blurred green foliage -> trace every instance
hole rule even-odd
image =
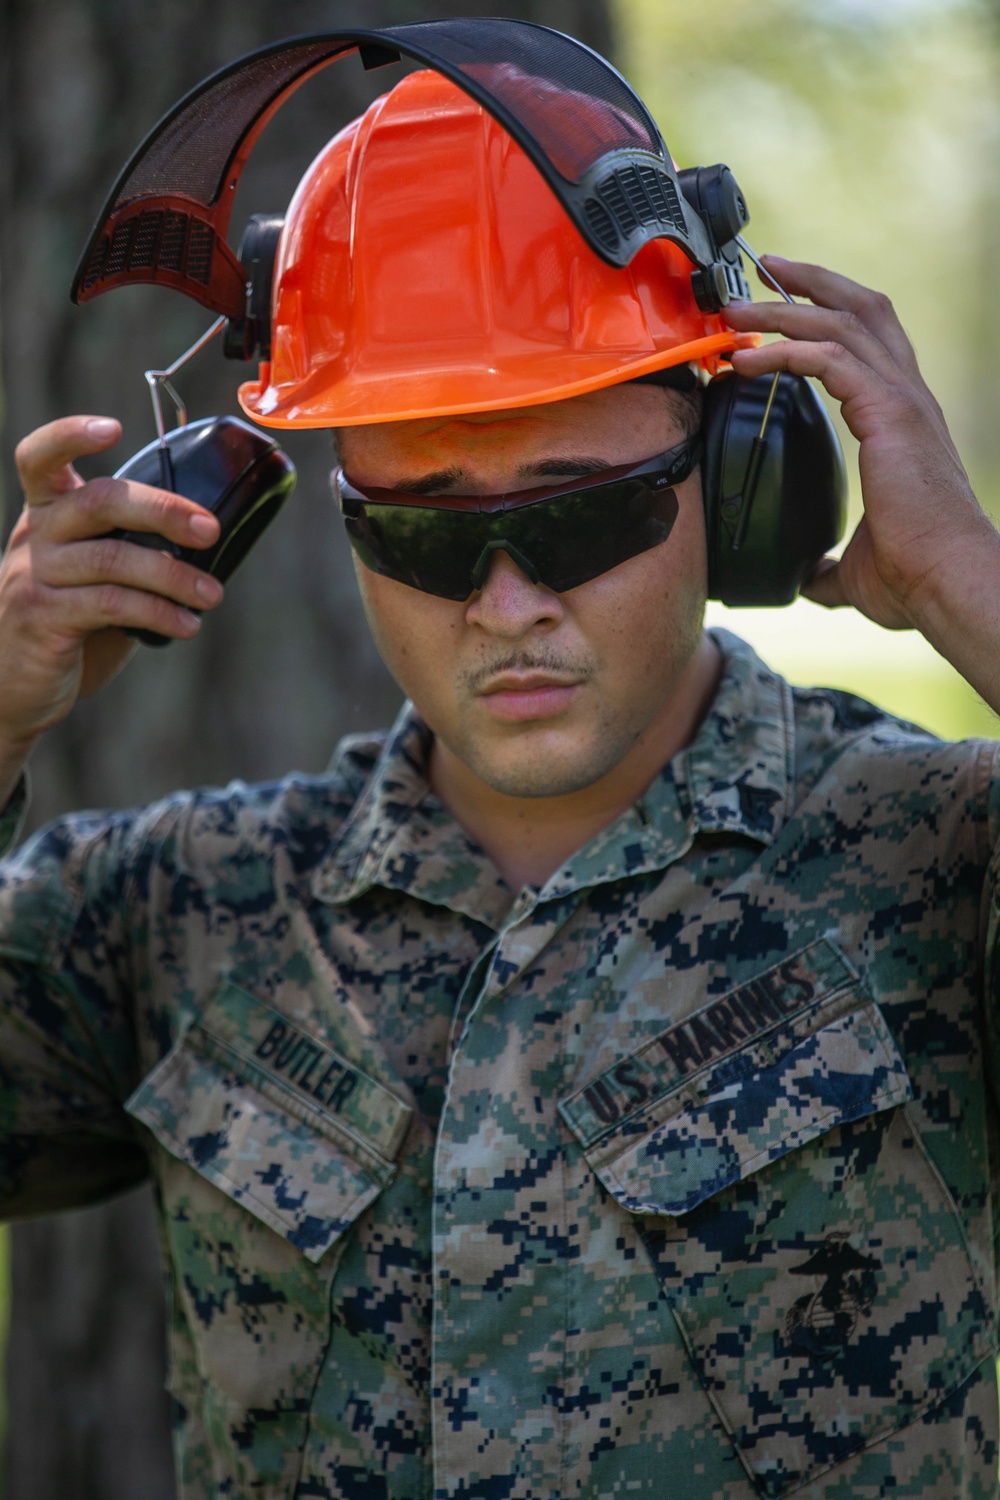
[[[614,0],[620,40],[620,66],[651,108],[679,166],[727,161],[746,194],[752,217],[747,237],[756,249],[824,263],[892,297],[945,412],[982,502],[1000,516],[1000,419],[996,399],[1000,330],[996,267],[1000,257],[1000,179],[995,169],[1000,132],[1000,3],[971,0]],[[785,611],[728,611],[712,606],[710,617],[751,639],[768,659],[797,682],[826,682],[850,688],[947,736],[1000,733],[994,717],[948,666],[917,637],[885,633],[867,622],[800,603]],[[852,525],[860,512],[853,439],[844,433],[853,486]]]

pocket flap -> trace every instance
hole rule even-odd
[[[633,1214],[680,1216],[747,1175],[831,1129],[908,1101],[913,1093],[904,1064],[879,1009],[839,950],[825,938],[651,1041],[559,1106],[564,1119],[579,1139],[596,1174],[620,1204]]]
[[[375,1199],[395,1174],[395,1159],[413,1111],[384,1087],[281,1014],[235,985],[225,984],[190,1029],[139,1086],[125,1106],[131,1115],[149,1128],[164,1147],[293,1244],[311,1260],[318,1260],[351,1222]]]

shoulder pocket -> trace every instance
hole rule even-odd
[[[993,1348],[990,1320],[953,1202],[901,1107],[913,1096],[904,1063],[876,1003],[838,949],[824,939],[667,1031],[562,1104],[562,1113],[594,1171],[622,1208],[640,1217],[640,1234],[697,1372],[759,1494],[782,1497],[935,1406],[964,1381]]]
[[[375,1199],[395,1174],[395,1158],[406,1132],[412,1110],[385,1088],[280,1013],[236,986],[227,983],[166,1057],[140,1085],[125,1106],[130,1114],[147,1127],[166,1150],[187,1164],[313,1260],[318,1260],[351,1222]]]

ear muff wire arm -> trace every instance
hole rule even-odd
[[[177,427],[184,427],[187,423],[187,409],[186,404],[172,385],[172,377],[194,357],[226,327],[228,320],[220,316],[193,344],[164,370],[146,369],[144,375],[150,394],[158,440],[158,449],[162,487],[171,491],[176,489],[176,480],[163,417],[161,398],[161,389],[166,391],[173,403],[177,414]]]
[[[780,372],[774,372],[759,431],[752,444],[739,499],[740,509],[730,545],[732,551],[738,551],[744,542],[761,469],[767,449],[766,433],[780,379]],[[766,282],[789,304],[795,305],[794,300],[762,263],[758,256],[742,235],[736,235],[736,243],[752,262]]]

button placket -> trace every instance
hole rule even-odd
[[[520,894],[495,942],[485,949],[470,973],[458,1004],[448,1089],[435,1154],[432,1249],[433,1285],[431,1384],[435,1493],[447,1494],[456,1474],[468,1471],[465,1430],[480,1421],[472,1407],[482,1403],[489,1445],[505,1443],[485,1416],[492,1400],[485,1386],[477,1396],[478,1378],[470,1375],[465,1325],[478,1321],[475,1303],[491,1295],[517,1305],[517,1266],[491,1290],[495,1278],[487,1274],[487,1265],[496,1255],[495,1237],[485,1221],[477,1223],[475,1207],[465,1216],[461,1208],[497,1192],[500,1181],[511,1172],[499,1172],[494,1183],[481,1185],[469,1180],[468,1165],[462,1163],[463,1146],[477,1130],[476,1118],[492,1101],[480,1075],[489,1050],[470,1058],[470,1043],[479,1025],[486,1027],[495,1002],[515,988],[518,980],[551,942],[583,898],[584,891],[570,903],[556,902],[550,920],[538,919],[538,893],[528,890]],[[467,1274],[469,1265],[483,1269],[482,1286]],[[467,1378],[455,1377],[455,1364],[465,1368]],[[503,1131],[497,1138],[497,1151],[503,1151]],[[483,1381],[490,1381],[484,1353]],[[520,1316],[510,1326],[524,1329]],[[539,1269],[528,1272],[531,1286]],[[461,1360],[452,1356],[461,1348]]]

